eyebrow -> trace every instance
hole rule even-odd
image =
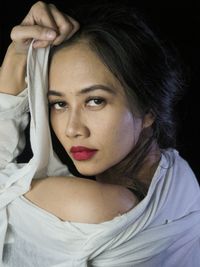
[[[97,84],[97,85],[90,86],[82,89],[77,93],[77,95],[81,95],[86,94],[92,92],[96,90],[102,90],[114,95],[116,94],[116,91],[113,89],[107,86],[101,84]],[[62,96],[66,95],[58,91],[54,90],[49,90],[47,93],[47,95],[48,97],[52,95],[53,96]]]

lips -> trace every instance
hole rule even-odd
[[[86,147],[80,146],[73,146],[70,150],[70,152],[72,156],[74,159],[79,161],[84,160],[88,160],[92,158],[96,153],[99,150],[95,149],[91,149]]]

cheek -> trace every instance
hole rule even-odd
[[[125,149],[127,148],[132,149],[133,146],[136,141],[135,139],[136,135],[136,129],[133,117],[131,113],[130,112],[126,112],[119,122],[117,124],[115,127],[116,131],[115,132],[115,139],[122,149],[124,148]]]
[[[117,153],[122,151],[125,154],[131,150],[137,142],[141,129],[142,125],[141,120],[142,119],[134,118],[131,112],[127,110],[126,110],[114,115],[109,121],[103,123],[101,131],[101,133],[103,128],[105,130],[101,136],[106,141],[107,147],[110,147],[110,151],[113,153]]]

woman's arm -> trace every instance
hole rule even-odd
[[[84,223],[100,223],[106,221],[112,220],[114,217],[119,216],[127,212],[133,208],[138,204],[138,200],[134,194],[123,186],[110,184],[103,184],[93,180],[77,177],[49,177],[44,179],[37,179],[32,181],[31,190],[25,194],[25,197],[33,203],[64,221],[68,221]]]
[[[0,70],[0,93],[15,95],[19,94],[26,86],[25,82],[25,78],[26,58],[26,54],[18,54],[15,52],[14,43],[11,43],[7,50],[3,63]]]
[[[79,26],[78,22],[66,15],[60,12],[54,5],[44,3],[40,1],[33,5],[28,13],[21,23],[21,24],[14,27],[11,32],[11,36],[12,42],[8,49],[3,62],[2,66],[0,70],[0,93],[4,93],[8,94],[15,95],[19,94],[26,86],[25,81],[25,73],[27,54],[28,48],[32,40],[35,39],[34,48],[39,48],[46,47],[51,44],[56,45],[60,44],[64,39],[69,38],[78,30]]]
[[[14,161],[16,157],[20,154],[25,145],[23,132],[28,122],[28,118],[27,114],[28,108],[28,104],[27,93],[20,94],[26,87],[25,79],[27,54],[29,46],[32,40],[35,40],[33,45],[35,49],[45,47],[51,44],[56,45],[60,44],[64,39],[69,38],[78,30],[79,24],[70,17],[60,12],[54,5],[38,2],[32,6],[32,7],[20,25],[14,27],[11,32],[12,43],[8,47],[0,72],[0,168],[5,169],[7,164]]]

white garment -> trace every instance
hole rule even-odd
[[[31,117],[31,143],[34,156],[28,164],[17,164],[13,161],[25,145],[22,133],[27,123],[27,90],[16,97],[0,94],[0,187],[0,246],[4,258],[0,266],[13,267],[69,267],[76,266],[81,267],[85,266],[114,267],[200,267],[200,192],[198,183],[188,164],[181,158],[176,150],[170,149],[163,151],[161,160],[153,178],[147,195],[137,206],[127,213],[106,222],[97,224],[88,224],[62,221],[52,214],[42,209],[25,199],[22,195],[29,190],[30,183],[33,178],[51,175],[69,175],[68,169],[53,155],[48,125],[48,118],[46,100],[46,81],[48,49],[33,50],[30,46],[27,68],[28,78],[28,87]]]
[[[4,94],[0,94],[0,261],[2,258],[3,246],[5,242],[7,242],[6,232],[8,224],[7,207],[12,201],[29,190],[31,181],[32,179],[47,176],[70,175],[68,168],[61,163],[53,152],[47,116],[48,111],[46,95],[47,89],[47,73],[49,48],[34,50],[31,45],[28,53],[27,76],[28,88],[18,96],[13,96]],[[33,157],[28,164],[16,164],[15,160],[24,147],[24,138],[23,131],[28,123],[28,116],[27,112],[30,108],[31,120],[30,131],[31,141],[31,145],[33,153]]]

